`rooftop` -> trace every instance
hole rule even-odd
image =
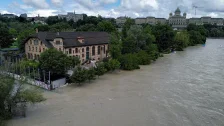
[[[109,34],[105,32],[56,32],[58,33],[52,32],[39,32],[35,34],[30,36],[31,37],[27,38],[25,42],[30,38],[36,38],[40,39],[48,48],[50,48],[54,46],[49,42],[52,41],[56,38],[62,38],[63,40],[63,44],[65,48],[68,47],[74,47],[87,46],[91,45],[108,44],[109,42]],[[83,44],[82,42],[81,44],[78,40],[81,36],[84,40]]]

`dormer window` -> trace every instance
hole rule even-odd
[[[60,41],[56,41],[56,45],[60,45],[62,43]]]
[[[34,40],[34,45],[38,45],[39,43],[37,39]]]
[[[77,37],[77,39],[80,43],[84,43],[84,38],[82,37]]]

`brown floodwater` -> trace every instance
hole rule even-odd
[[[37,105],[31,105],[28,109],[26,118],[19,118],[11,120],[8,124],[10,126],[224,126],[224,39],[207,39],[206,45],[202,45],[191,47],[189,47],[182,52],[171,53],[159,59],[153,64],[145,66],[141,66],[141,70],[129,71],[123,71],[104,75],[90,84],[80,87],[68,86],[57,90],[53,92],[44,92],[44,94],[48,101],[46,101]]]

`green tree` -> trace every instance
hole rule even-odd
[[[155,61],[159,56],[160,54],[158,50],[158,48],[156,44],[151,44],[146,47],[146,51],[149,55],[151,60]]]
[[[116,30],[115,26],[113,26],[113,24],[111,22],[107,21],[101,21],[103,22],[99,22],[97,26],[97,30],[100,31],[104,31],[109,33],[117,31]]]
[[[122,28],[122,39],[127,39],[125,38],[129,35],[127,35],[127,31],[129,30],[131,26],[135,24],[134,20],[130,18],[127,18],[127,19]]]
[[[212,28],[210,32],[210,36],[213,37],[217,37],[221,36],[221,33],[219,29],[217,28]]]
[[[109,59],[108,65],[110,66],[110,70],[114,71],[115,70],[120,68],[120,62],[116,59],[111,59],[110,61]]]
[[[63,22],[63,19],[58,18],[58,16],[49,16],[46,21],[47,24],[49,25],[53,25],[60,22]]]
[[[110,37],[109,44],[109,48],[110,46],[109,50],[110,56],[114,59],[118,59],[121,55],[121,51],[122,47],[121,43],[122,44],[120,40],[120,38],[117,34],[113,33],[112,33]]]
[[[17,29],[11,28],[9,30],[9,34],[12,35],[13,38],[16,38],[18,34],[16,30]]]
[[[197,29],[197,25],[196,24],[190,23],[187,27],[187,31],[193,31],[191,30],[196,31]]]
[[[99,79],[99,76],[105,75],[103,74],[107,71],[106,70],[104,66],[104,63],[99,63],[96,65],[96,69],[95,67],[96,74],[98,77]]]
[[[199,33],[201,32],[195,31],[191,30],[193,31],[189,31],[189,38],[190,40],[189,45],[193,46],[197,44],[204,44],[206,40],[205,36],[203,36]]]
[[[75,23],[73,19],[70,19],[68,22],[69,25],[74,28]]]
[[[77,83],[79,85],[77,86],[82,86],[82,83],[86,81],[88,78],[88,70],[85,69],[80,67],[77,67],[74,71],[72,77],[71,75],[71,80],[73,83]]]
[[[90,83],[91,80],[95,80],[96,78],[96,72],[94,68],[89,68],[91,69],[87,70],[87,78],[89,81]]]
[[[76,31],[97,31],[97,29],[96,25],[92,24],[87,24],[83,25],[77,28]]]
[[[50,31],[55,32],[59,32],[73,29],[68,23],[64,22],[60,22],[55,24],[54,24],[50,26]]]
[[[174,38],[174,34],[175,36],[173,29],[168,25],[157,24],[154,28],[153,26],[153,30],[152,32],[154,35],[156,39],[156,43],[158,46],[159,51],[164,52],[162,51],[167,51],[172,47],[172,43]]]
[[[0,48],[2,48],[9,47],[13,42],[13,36],[9,33],[9,29],[6,27],[7,26],[1,23],[0,24]]]
[[[24,50],[25,46],[25,41],[24,43],[25,39],[26,39],[31,35],[35,33],[35,30],[33,29],[27,29],[23,31],[18,34],[17,41],[19,45],[20,50],[21,52],[25,52],[25,48]]]
[[[131,70],[138,69],[140,68],[138,63],[138,59],[136,55],[134,54],[128,53],[130,54],[125,54],[121,56],[119,60],[121,65],[121,69],[127,70]]]
[[[125,39],[123,40],[122,45],[122,53],[125,54],[130,53],[134,53],[138,51],[137,44],[135,40],[135,39],[134,35],[130,35]]]
[[[12,116],[13,109],[17,107],[18,104],[23,104],[25,108],[28,102],[29,103],[37,103],[42,101],[45,100],[43,96],[40,91],[37,90],[32,88],[28,88],[24,86],[24,83],[26,82],[20,81],[16,81],[12,78],[8,76],[4,75],[0,75],[0,102],[0,118],[7,119],[11,118]],[[25,115],[25,109],[24,111],[24,117]]]
[[[138,59],[138,64],[141,65],[147,65],[151,63],[151,58],[149,54],[145,51],[142,50],[140,51],[136,54]]]
[[[189,45],[189,36],[187,32],[185,31],[181,31],[183,32],[177,32],[174,39],[174,48],[178,51],[183,51],[183,49]]]
[[[47,31],[51,30],[50,29],[49,25],[37,25],[35,29],[37,28],[39,32],[40,31],[43,32]]]
[[[77,57],[67,57],[66,64],[66,66],[73,67],[74,67],[80,64],[80,59]]]
[[[41,69],[46,70],[44,71],[49,71],[51,72],[51,76],[64,76],[66,72],[66,70],[69,66],[68,65],[70,62],[68,56],[62,52],[52,48],[53,49],[49,49],[45,51],[40,55],[40,59],[39,60]]]

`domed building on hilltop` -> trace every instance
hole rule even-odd
[[[179,6],[175,11],[174,16],[172,12],[171,14],[170,12],[168,21],[171,26],[175,29],[183,29],[187,27],[187,25],[186,12],[185,14],[184,12],[182,17],[181,12],[179,8]]]

